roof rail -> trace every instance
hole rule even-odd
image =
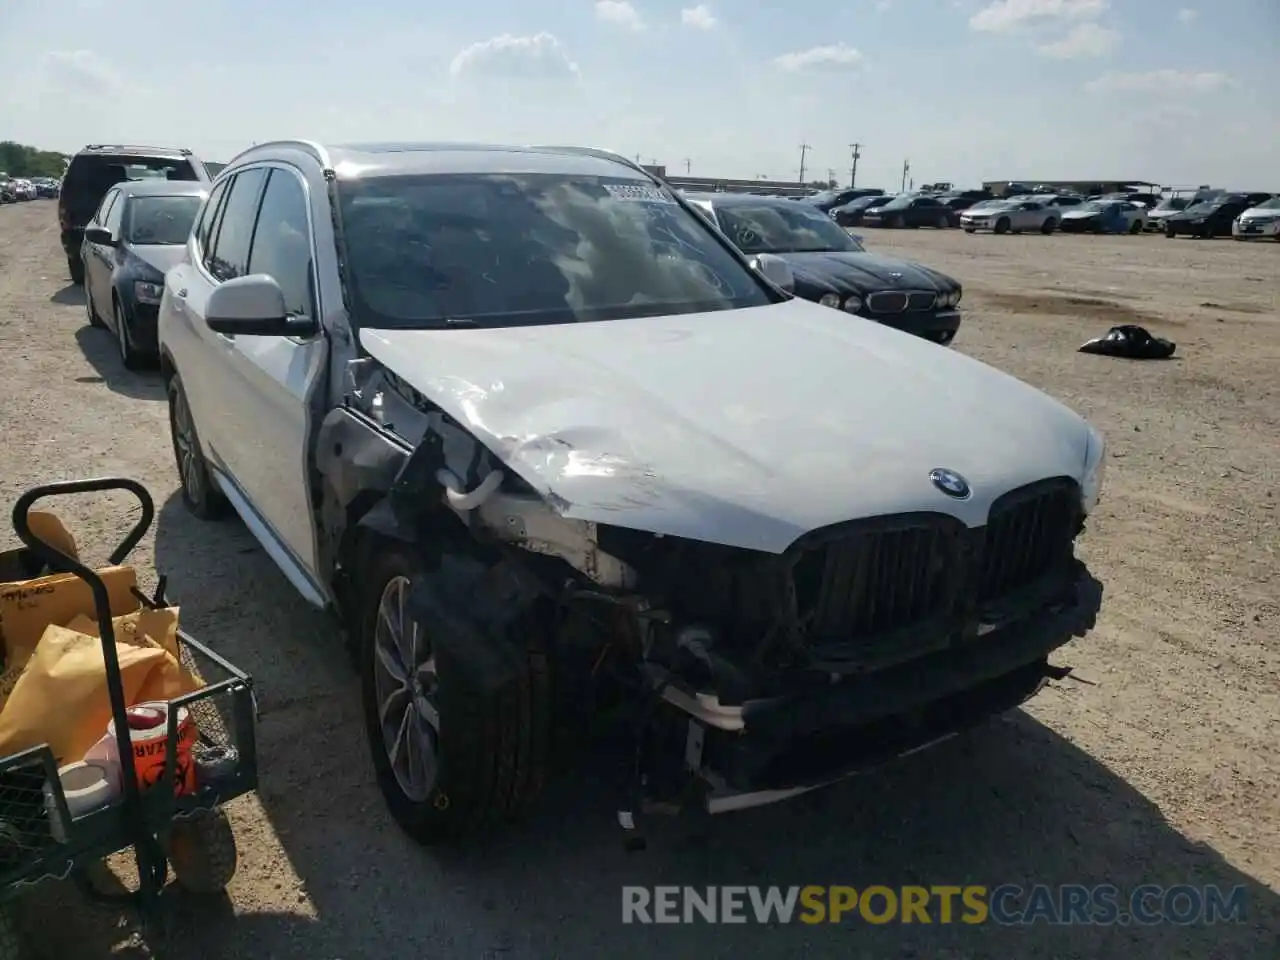
[[[599,148],[575,146],[551,145],[533,145],[530,149],[556,151],[608,160],[621,163],[648,176],[653,176],[649,172],[629,158],[615,152]]]
[[[193,151],[187,148],[181,148],[151,145],[121,144],[88,144],[82,150],[110,150],[165,153],[171,153],[184,156],[193,156]]]
[[[310,155],[325,169],[329,169],[332,164],[327,150],[317,142],[309,140],[297,139],[282,139],[256,143],[234,155],[225,166],[229,166],[235,163],[243,157],[265,148],[289,148],[298,149]]]

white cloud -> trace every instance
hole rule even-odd
[[[636,8],[627,0],[599,0],[595,5],[596,16],[602,20],[635,31],[645,30],[645,24]]]
[[[1154,93],[1188,94],[1215,92],[1234,85],[1233,79],[1227,74],[1214,71],[1182,71],[1165,69],[1146,72],[1122,73],[1108,73],[1086,84],[1084,89],[1094,92]]]
[[[775,58],[775,64],[785,71],[794,72],[813,70],[834,70],[847,69],[859,66],[864,58],[859,51],[842,43],[838,43],[834,45],[815,47],[808,50],[786,53]]]
[[[1070,59],[1103,56],[1115,49],[1120,40],[1120,32],[1089,22],[1083,22],[1075,26],[1060,39],[1049,43],[1037,45],[1036,50],[1045,56],[1057,59]]]
[[[877,0],[876,6],[876,10],[882,12],[888,10],[892,5],[892,0]]]
[[[459,52],[450,63],[449,72],[455,78],[472,75],[518,79],[560,79],[578,75],[579,66],[569,59],[558,39],[546,31],[532,35],[520,36],[505,34],[472,44]]]
[[[1108,7],[1108,0],[995,0],[971,16],[969,22],[970,28],[978,32],[1011,33],[1026,27],[1039,26],[1054,22],[1091,19],[1103,13]]]
[[[718,21],[708,6],[703,4],[690,8],[681,9],[681,20],[682,24],[698,29],[709,30],[714,28]]]
[[[1184,24],[1188,24],[1196,20],[1198,14],[1196,10],[1191,8],[1183,8],[1178,11],[1177,16],[1178,21]]]

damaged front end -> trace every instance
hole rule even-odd
[[[707,809],[717,812],[786,798],[935,742],[1025,701],[1058,672],[1047,664],[1048,653],[1094,626],[1102,589],[1074,555],[1073,544],[1083,525],[1081,491],[1073,478],[1052,478],[1012,491],[995,502],[986,526],[975,529],[944,513],[911,513],[852,521],[806,535],[777,555],[567,518],[556,498],[533,489],[459,423],[371,359],[353,363],[348,402],[324,422],[318,451],[325,552],[338,596],[359,571],[361,551],[384,536],[418,544],[429,572],[414,588],[415,616],[468,672],[480,696],[512,682],[523,660],[517,624],[536,614],[564,708],[585,718],[613,710],[629,740],[629,794],[660,805],[675,803],[692,782],[701,786]]]

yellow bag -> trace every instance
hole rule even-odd
[[[6,697],[0,687],[0,755],[14,753],[47,741],[59,764],[77,761],[104,735],[111,715],[104,657],[96,623],[89,616],[74,617],[68,626],[49,624]],[[170,700],[202,688],[202,681],[181,665],[176,638],[178,608],[144,609],[113,620],[126,705],[152,700]]]

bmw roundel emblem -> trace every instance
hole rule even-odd
[[[945,468],[936,468],[931,471],[929,476],[932,483],[941,492],[954,499],[965,499],[969,497],[972,491],[968,482],[963,476],[952,470]]]

